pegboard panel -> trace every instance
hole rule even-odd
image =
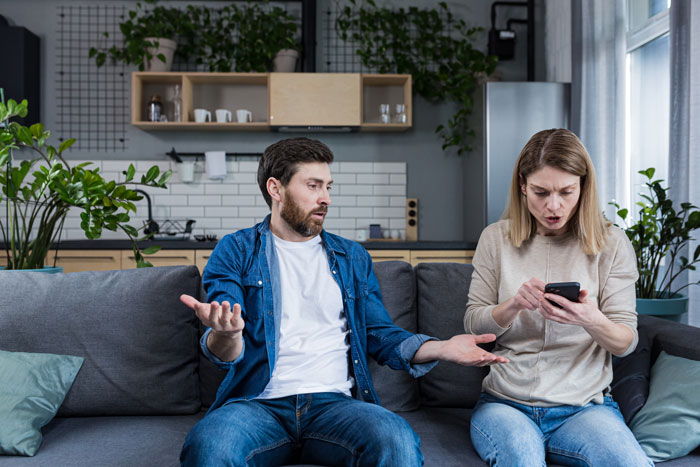
[[[53,74],[56,88],[57,135],[61,141],[70,138],[77,138],[73,148],[83,151],[104,152],[124,151],[127,147],[127,127],[129,120],[130,82],[125,65],[107,62],[101,68],[97,68],[94,59],[89,58],[89,49],[98,44],[109,47],[114,44],[121,43],[122,36],[118,25],[127,13],[125,5],[71,5],[57,6],[56,70]],[[103,38],[103,32],[109,32],[109,38]]]

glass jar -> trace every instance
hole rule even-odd
[[[147,112],[147,120],[153,122],[159,122],[163,113],[163,107],[160,96],[156,95],[153,95],[148,102],[146,110]]]
[[[181,86],[178,84],[174,86],[173,101],[173,121],[178,122],[182,122],[182,105],[181,90]]]

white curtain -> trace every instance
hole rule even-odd
[[[700,207],[700,90],[697,84],[700,80],[700,13],[700,3],[689,0],[674,0],[671,5],[670,22],[671,107],[670,118],[669,163],[670,196],[677,204],[688,201]],[[690,298],[688,318],[688,323],[700,327],[700,286],[690,286],[686,291]],[[692,271],[684,277],[680,278],[680,283],[697,282],[700,278],[700,271]],[[700,232],[694,232],[695,240],[691,242],[689,250],[684,252],[685,256],[692,255],[699,243]]]
[[[572,22],[572,103],[571,128],[580,138],[589,152],[596,169],[600,198],[609,220],[615,219],[615,209],[607,205],[609,201],[623,199],[624,187],[617,183],[618,174],[625,173],[625,65],[626,44],[625,0],[573,0],[571,16]]]

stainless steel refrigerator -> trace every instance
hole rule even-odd
[[[464,155],[463,167],[464,173],[463,193],[464,197],[464,241],[476,242],[483,228],[499,219],[504,211],[515,162],[524,145],[534,133],[544,129],[569,127],[570,83],[538,82],[487,82],[476,93],[472,115],[472,126],[476,133],[473,152]]]

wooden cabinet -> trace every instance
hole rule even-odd
[[[215,73],[193,72],[132,72],[132,125],[147,131],[160,130],[224,130],[267,131],[286,126],[346,126],[366,131],[404,131],[412,126],[412,95],[410,75],[361,74],[351,73]],[[153,122],[147,121],[146,108],[151,96],[160,95],[164,114],[172,117],[172,98],[176,84],[182,88],[182,121]],[[405,123],[381,123],[379,105],[389,103],[393,117],[397,103],[404,105],[406,118]],[[211,112],[211,122],[195,122],[194,109],[205,109]],[[216,122],[216,109],[226,109],[232,112],[232,122]],[[236,110],[250,110],[253,122],[237,123]]]
[[[198,268],[202,275],[207,264],[213,250],[196,250],[195,255],[195,264]]]
[[[408,262],[410,262],[410,258],[411,250],[367,250],[372,258],[373,262],[387,261],[398,260]]]
[[[47,265],[54,265],[54,257],[56,260],[56,266],[63,267],[63,273],[83,271],[121,270],[122,254],[122,250],[59,250],[57,255],[55,250],[49,252],[47,259]]]
[[[155,266],[191,265],[195,264],[195,250],[161,250],[152,255],[145,256],[145,258]],[[134,258],[133,251],[129,250],[121,250],[121,269],[125,269],[136,268],[136,262]]]
[[[303,73],[270,73],[270,124],[276,126],[311,126],[318,125],[341,126],[359,126],[361,122],[361,80],[359,74]]]
[[[453,262],[466,264],[470,264],[474,254],[474,250],[412,250],[410,256],[410,263],[414,266],[422,262]]]

